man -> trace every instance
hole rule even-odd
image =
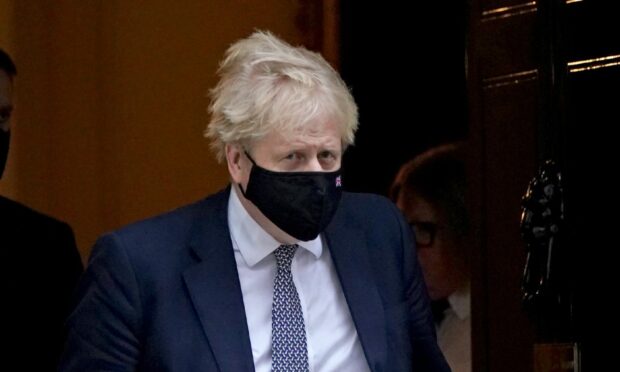
[[[230,46],[220,68],[220,82],[212,91],[211,122],[205,135],[211,138],[219,159],[227,163],[232,186],[192,205],[103,236],[95,246],[81,287],[79,303],[69,320],[70,336],[61,371],[105,370],[234,371],[448,371],[437,344],[423,279],[411,248],[410,231],[396,207],[381,197],[341,193],[340,166],[344,148],[353,142],[357,121],[357,108],[345,84],[321,56],[301,48],[294,48],[268,33],[258,32]]]
[[[409,222],[415,234],[418,257],[432,303],[433,311],[438,328],[438,343],[453,372],[471,372],[470,275],[469,259],[470,255],[466,238],[468,233],[468,215],[465,203],[465,168],[459,145],[453,144],[446,144],[431,149],[416,157],[401,167],[392,187],[392,197]]]
[[[0,308],[0,318],[4,320],[1,333],[5,341],[1,352],[3,369],[10,370],[55,371],[64,341],[63,324],[70,311],[70,300],[82,270],[82,263],[76,247],[72,230],[67,224],[41,214],[16,202],[0,196],[0,261],[2,265],[0,272],[0,288],[3,298],[3,304]],[[16,68],[9,55],[0,48],[0,179],[2,176],[8,155],[10,134],[10,121],[13,108],[13,79],[16,75]]]

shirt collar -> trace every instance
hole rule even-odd
[[[449,303],[451,308],[460,320],[467,319],[470,315],[470,309],[471,305],[470,300],[470,285],[468,284],[452,293],[448,298]]]
[[[234,250],[239,251],[241,255],[249,267],[252,267],[262,260],[278,248],[281,244],[263,229],[249,214],[241,202],[237,193],[236,188],[232,185],[228,205],[228,223]],[[320,235],[316,238],[309,241],[299,241],[295,243],[312,253],[318,259],[322,255],[323,242]]]

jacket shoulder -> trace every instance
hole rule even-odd
[[[212,213],[220,209],[223,205],[225,206],[228,199],[228,193],[226,189],[217,193],[187,205],[179,207],[167,212],[135,222],[127,225],[110,233],[122,236],[129,236],[146,231],[151,232],[162,232],[190,224],[198,215],[206,213]]]
[[[70,229],[67,223],[35,210],[34,209],[16,201],[0,196],[0,215],[2,220],[6,220],[5,223],[12,226],[46,227],[50,229]]]
[[[100,236],[95,246],[101,245],[106,246],[111,242],[116,242],[125,248],[130,256],[143,257],[148,257],[154,254],[160,254],[167,255],[172,254],[179,249],[183,249],[189,241],[197,224],[206,223],[215,218],[225,218],[228,196],[228,188],[196,202],[178,208],[168,212],[127,225],[117,230],[109,232]]]
[[[387,198],[381,195],[366,193],[357,193],[345,192],[342,197],[341,204],[341,212],[350,218],[354,217],[368,219],[382,219],[387,216],[400,215],[400,213],[392,202]]]
[[[365,193],[343,193],[343,195],[340,205],[332,223],[333,227],[344,226],[355,227],[362,230],[369,235],[375,235],[400,237],[405,224],[404,218],[396,206],[387,198],[381,195]]]

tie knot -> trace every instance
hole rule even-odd
[[[292,260],[298,246],[296,243],[291,245],[282,245],[277,248],[274,252],[278,267],[290,268],[291,266]]]

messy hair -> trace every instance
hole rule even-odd
[[[336,71],[318,54],[301,47],[293,47],[268,32],[258,31],[248,37],[233,44],[227,51],[218,71],[220,79],[216,87],[211,90],[211,103],[209,108],[211,120],[204,135],[212,140],[211,145],[220,162],[224,159],[224,146],[229,143],[248,141],[258,139],[273,131],[290,131],[311,129],[308,124],[318,120],[335,120],[342,127],[342,142],[344,147],[353,143],[358,124],[357,107],[349,90]]]

